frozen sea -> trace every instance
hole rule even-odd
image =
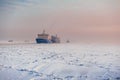
[[[78,44],[14,44],[10,45],[0,45],[0,80],[120,80],[120,46],[103,45],[99,45],[93,44],[94,45]]]

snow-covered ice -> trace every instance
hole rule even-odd
[[[0,45],[0,80],[120,80],[120,62],[119,64],[120,58],[120,46],[108,46],[98,45],[74,44],[17,44],[15,45]]]

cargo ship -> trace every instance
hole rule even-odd
[[[58,35],[54,36],[52,35],[51,37],[49,34],[45,33],[45,31],[44,29],[42,34],[38,34],[36,39],[36,43],[40,44],[41,43],[60,43],[60,38],[58,37],[56,36]]]

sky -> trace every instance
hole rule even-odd
[[[118,38],[120,31],[120,0],[0,0],[0,40],[19,39],[24,39],[33,40],[35,39],[37,34],[40,33],[45,29],[47,33],[54,34],[58,34],[59,37],[64,41],[68,39],[69,39],[72,41],[80,41],[81,38],[85,37],[86,40],[88,37],[97,36],[102,39],[104,34],[104,37],[109,36],[113,38],[113,36],[117,36]]]

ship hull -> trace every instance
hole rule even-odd
[[[51,41],[47,39],[37,38],[36,39],[36,43],[40,44],[41,43],[53,43]]]

